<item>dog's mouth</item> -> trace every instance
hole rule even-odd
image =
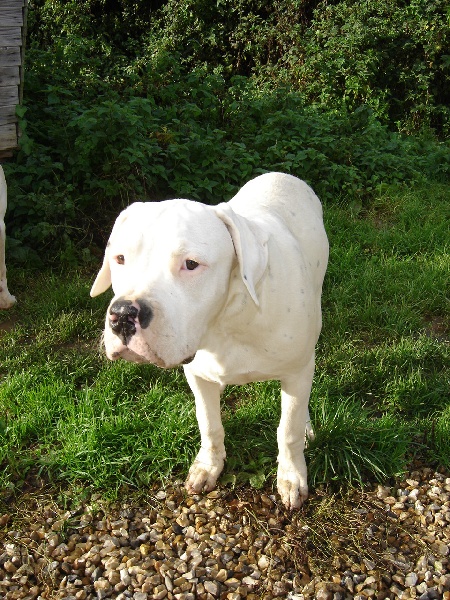
[[[183,360],[180,364],[184,365],[188,364],[194,360],[195,356],[195,354]]]
[[[156,355],[152,354],[151,358],[142,355],[132,350],[127,346],[124,346],[121,350],[117,350],[110,353],[108,357],[113,361],[121,359],[131,362],[142,364],[154,364],[160,367],[165,367],[165,363]]]
[[[109,340],[104,340],[106,353],[109,359],[114,361],[121,359],[131,362],[142,364],[153,364],[162,368],[167,368],[166,362],[153,350],[145,343],[135,343],[134,335],[124,345],[123,341],[119,344],[114,338]]]
[[[195,358],[195,354],[186,358],[180,362],[172,364],[165,361],[153,351],[152,351],[145,355],[139,353],[133,350],[127,345],[118,350],[111,352],[109,358],[114,361],[115,360],[122,359],[131,362],[142,364],[152,364],[165,369],[174,368],[180,365],[185,365],[190,363]]]

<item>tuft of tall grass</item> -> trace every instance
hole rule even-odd
[[[448,395],[448,387],[447,393],[443,395],[443,399],[447,404],[441,412],[436,412],[424,425],[424,438],[428,452],[428,459],[433,463],[444,465],[449,469],[450,463],[450,405]]]
[[[344,480],[351,484],[362,484],[368,477],[380,481],[402,473],[407,463],[407,453],[410,447],[412,435],[412,428],[407,422],[399,423],[395,416],[387,414],[376,417],[363,405],[355,399],[347,398],[340,401],[330,401],[325,395],[316,402],[312,402],[311,409],[312,420],[315,426],[315,439],[309,443],[307,451],[309,480],[313,486],[322,483]]]

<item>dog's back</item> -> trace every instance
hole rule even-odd
[[[314,263],[317,285],[321,287],[325,273],[328,260],[328,242],[323,223],[323,214],[321,202],[311,188],[303,181],[293,176],[281,173],[267,173],[248,182],[229,202],[235,212],[250,219],[263,219],[269,215],[271,219],[276,214],[290,231],[300,246],[304,255],[310,258]]]

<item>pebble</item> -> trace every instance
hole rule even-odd
[[[415,573],[409,573],[405,578],[405,580],[404,585],[407,587],[413,587],[417,584],[418,580],[418,575]]]
[[[268,489],[262,493],[251,490],[215,490],[205,496],[187,496],[179,484],[154,492],[145,507],[119,503],[102,507],[100,496],[73,512],[57,507],[51,498],[29,511],[29,518],[16,518],[14,509],[0,516],[0,597],[5,600],[150,600],[244,600],[284,598],[290,600],[365,600],[450,599],[450,476],[420,467],[392,486],[377,485],[370,491],[358,491],[339,497],[325,490],[317,490],[299,512],[287,513]]]

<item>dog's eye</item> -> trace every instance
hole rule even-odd
[[[124,265],[125,263],[125,259],[124,255],[118,255],[115,257],[116,263],[120,265]]]
[[[188,270],[195,270],[199,265],[200,264],[195,261],[189,259],[185,261],[185,268]]]

